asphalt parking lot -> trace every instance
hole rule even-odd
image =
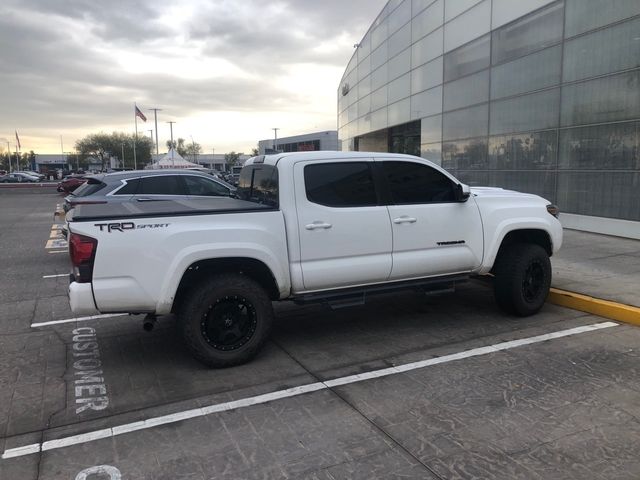
[[[333,311],[324,306],[276,305],[277,317],[272,340],[253,363],[225,370],[208,370],[192,359],[180,342],[174,317],[163,317],[152,333],[142,331],[142,317],[121,316],[74,320],[66,298],[68,259],[53,220],[53,211],[62,198],[54,189],[0,189],[0,244],[4,271],[0,285],[0,448],[0,478],[10,480],[49,479],[379,479],[402,478],[441,479],[497,478],[502,479],[640,479],[640,457],[636,449],[640,436],[640,328],[547,304],[539,315],[521,320],[503,315],[494,304],[489,284],[474,281],[460,285],[455,293],[427,297],[411,293],[380,296],[361,306]]]

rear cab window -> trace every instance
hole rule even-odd
[[[240,174],[236,193],[236,197],[243,200],[278,208],[279,204],[278,171],[275,166],[266,164],[253,164],[243,167]]]

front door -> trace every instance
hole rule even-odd
[[[391,269],[392,234],[387,208],[379,202],[373,179],[372,161],[360,160],[356,161],[333,160],[321,162],[300,162],[295,164],[294,177],[301,255],[301,266],[305,290],[317,290],[382,282],[388,279]]]
[[[468,272],[481,265],[483,252],[483,228],[479,211],[474,199],[470,198],[465,202],[455,201],[455,184],[448,176],[429,165],[416,161],[382,161],[383,176],[389,188],[390,200],[389,211],[393,232],[393,267],[390,279],[396,280]]]

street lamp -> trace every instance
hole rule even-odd
[[[277,151],[277,131],[280,129],[278,128],[272,128],[273,131],[274,129],[274,151],[278,152]]]
[[[170,138],[171,142],[170,145],[171,145],[170,149],[171,153],[172,167],[176,168],[175,167],[174,154],[173,132],[173,124],[178,122],[172,121],[170,121],[165,123],[171,124],[170,125]]]
[[[122,168],[124,171],[125,167],[125,157],[124,148],[125,144],[124,142],[121,144],[122,148]]]

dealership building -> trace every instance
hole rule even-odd
[[[436,162],[468,184],[498,186],[541,195],[562,207],[564,226],[640,239],[640,0],[390,0],[355,49],[338,88],[338,133],[341,150],[385,151],[418,155]]]
[[[286,137],[261,140],[258,143],[258,150],[260,155],[273,152],[297,152],[302,151],[339,150],[338,145],[338,133],[334,130],[329,131],[323,131]]]

